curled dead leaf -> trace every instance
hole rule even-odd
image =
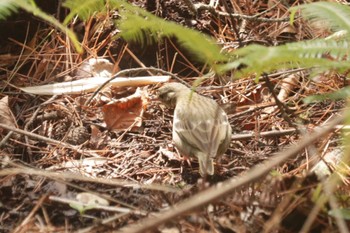
[[[77,70],[76,77],[82,79],[80,78],[100,77],[104,77],[108,78],[112,77],[113,71],[113,64],[107,59],[102,58],[98,57],[99,58],[92,58],[82,62]]]
[[[135,93],[129,96],[107,104],[103,106],[102,110],[104,114],[104,119],[109,130],[125,130],[130,128],[135,129],[140,127],[142,123],[142,117],[145,109],[146,109],[148,101],[147,98],[147,92],[142,90],[138,88]]]
[[[4,96],[0,101],[0,123],[3,124],[16,128],[16,122],[11,110],[9,107],[9,105],[8,96]]]

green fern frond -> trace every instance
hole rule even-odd
[[[232,55],[238,58],[237,59],[220,67],[220,71],[224,72],[241,67],[238,77],[244,75],[255,72],[258,77],[264,72],[268,73],[280,69],[295,68],[300,67],[309,68],[330,69],[335,69],[348,68],[350,67],[348,55],[350,54],[350,44],[348,40],[339,41],[319,39],[319,40],[291,43],[276,47],[266,47],[258,45],[252,45],[235,51]],[[330,56],[332,59],[326,58]]]
[[[68,29],[52,16],[47,14],[35,5],[35,2],[32,0],[0,0],[0,19],[3,19],[9,16],[12,12],[16,12],[20,8],[32,14],[37,17],[42,19],[46,22],[49,23],[60,30],[68,35],[72,41],[73,45],[74,45],[78,52],[81,52],[81,48],[76,36],[72,31]]]
[[[324,58],[325,55],[331,56],[332,59],[340,61],[345,59],[349,59],[348,55],[350,54],[350,45],[349,40],[345,40],[337,41],[333,40],[317,39],[319,40],[303,41],[304,42],[290,43],[281,47],[287,51],[285,52],[290,52],[299,57],[305,59],[309,58],[314,59],[314,58],[319,59]]]
[[[70,12],[65,19],[63,23],[65,25],[67,25],[72,19],[75,15],[79,15],[78,16],[81,20],[85,21],[95,14],[95,12],[105,12],[106,10],[106,4],[104,0],[66,0],[63,5],[64,6],[70,9]]]
[[[34,4],[29,4],[28,1],[24,0],[17,0],[16,2],[20,8],[21,8],[32,14],[37,17],[42,19],[46,22],[49,23],[64,33],[68,35],[72,42],[78,52],[81,52],[82,50],[80,46],[79,42],[75,34],[70,30],[63,25],[56,19],[52,16],[44,12]]]
[[[350,95],[350,87],[344,87],[334,92],[326,94],[316,95],[309,96],[303,99],[303,102],[307,104],[324,101],[325,100],[338,100],[348,98]]]
[[[131,5],[124,1],[112,0],[110,3],[119,9],[119,11],[121,18],[118,22],[118,26],[121,31],[121,37],[128,41],[135,41],[141,44],[149,44],[159,40],[162,37],[173,37],[177,39],[181,46],[182,46],[192,53],[194,58],[202,62],[207,63],[213,67],[218,62],[227,60],[226,56],[220,52],[220,48],[216,45],[214,40],[197,31],[189,29],[175,23],[166,21],[157,17],[142,9]]]
[[[4,20],[5,19],[13,13],[16,13],[19,7],[16,0],[1,0],[0,3],[0,20]]]
[[[302,16],[311,21],[319,22],[318,26],[319,25],[329,26],[328,27],[335,32],[342,30],[346,30],[346,31],[350,32],[350,7],[338,3],[326,2],[314,2],[316,3],[307,4],[291,8],[292,16],[300,8]],[[349,35],[346,36],[349,37]]]
[[[227,60],[226,56],[220,52],[220,48],[216,45],[214,40],[196,31],[184,27],[172,22],[168,22],[155,16],[152,14],[123,0],[111,0],[107,1],[101,0],[67,0],[64,5],[69,8],[71,12],[67,17],[64,22],[66,24],[77,14],[83,21],[90,17],[96,12],[101,12],[105,10],[107,4],[112,9],[117,9],[120,15],[120,19],[117,21],[118,27],[121,31],[119,35],[127,41],[137,41],[141,46],[147,44],[151,44],[157,41],[163,37],[173,37],[177,39],[181,46],[182,46],[192,53],[194,58],[205,63],[207,63],[213,67],[218,62]]]

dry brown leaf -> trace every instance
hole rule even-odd
[[[147,91],[142,91],[139,87],[135,93],[125,98],[122,98],[118,100],[103,106],[102,110],[104,114],[104,119],[107,125],[110,130],[125,130],[130,128],[134,129],[140,127],[142,123],[142,116],[145,109],[147,105]]]
[[[291,26],[289,23],[285,25],[282,26],[284,26],[281,31],[280,34],[286,33],[295,34],[297,33],[295,28],[292,24]]]
[[[97,126],[93,125],[90,126],[91,130],[90,143],[95,146],[98,147],[104,139],[103,140],[103,135],[102,133]]]
[[[11,54],[1,54],[0,57],[0,67],[7,67],[11,66],[16,63],[17,59],[17,56],[15,56]]]
[[[4,96],[0,101],[0,123],[3,124],[13,127],[17,127],[15,122],[16,122],[11,110],[9,107],[8,100],[8,96]]]

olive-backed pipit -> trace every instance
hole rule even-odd
[[[213,100],[196,93],[184,85],[179,83],[168,83],[158,89],[158,95],[160,100],[169,107],[175,107],[173,125],[173,132],[172,134],[175,145],[182,154],[192,157],[197,158],[199,162],[199,171],[202,176],[210,175],[214,175],[214,168],[213,161],[215,157],[223,154],[229,146],[232,132],[227,115],[217,103]]]

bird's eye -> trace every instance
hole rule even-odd
[[[163,99],[169,99],[174,97],[175,96],[175,92],[171,91],[169,91],[167,92],[159,93],[159,97]]]
[[[176,100],[176,93],[173,91],[168,91],[164,92],[160,92],[158,96],[159,100],[160,100],[166,105],[170,107],[171,107],[175,104]]]
[[[167,95],[167,93],[159,93],[158,95],[160,99],[165,99]]]

